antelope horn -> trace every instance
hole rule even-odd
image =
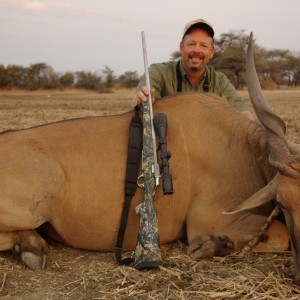
[[[248,88],[248,92],[254,109],[259,120],[263,125],[266,129],[274,134],[282,137],[285,135],[286,129],[285,125],[282,119],[276,115],[274,113],[265,98],[262,92],[258,77],[255,66],[253,52],[253,33],[251,32],[247,51],[246,72],[246,79]]]

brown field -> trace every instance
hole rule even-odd
[[[192,261],[186,254],[186,245],[178,242],[162,247],[163,264],[160,270],[153,270],[140,272],[128,267],[115,265],[113,253],[102,253],[68,248],[48,240],[49,248],[47,270],[39,271],[33,271],[25,267],[12,252],[1,252],[0,257],[0,299],[300,299],[300,289],[292,284],[293,264],[291,252],[266,254],[252,253],[241,256],[237,253],[225,258],[216,258],[197,261]],[[26,92],[18,91],[0,92],[0,131],[25,128],[60,120],[88,116],[114,114],[131,110],[131,96],[133,91],[124,90],[109,94],[101,94],[83,91],[53,92]],[[300,143],[300,90],[279,90],[275,91],[266,91],[265,94],[275,112],[283,118],[287,125],[287,135],[290,140]],[[246,91],[240,93],[247,99]]]

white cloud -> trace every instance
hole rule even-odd
[[[2,3],[11,6],[18,7],[22,9],[38,12],[46,9],[46,5],[42,3],[39,1],[35,1],[17,0],[2,0],[0,3]]]
[[[32,1],[34,2],[27,2],[23,4],[23,7],[26,9],[33,11],[38,12],[42,11],[46,9],[46,5],[43,4],[37,1]]]

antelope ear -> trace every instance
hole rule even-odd
[[[276,175],[272,181],[271,181],[264,187],[249,198],[243,202],[243,203],[231,211],[225,212],[222,213],[225,215],[229,215],[241,212],[250,209],[255,208],[270,201],[276,197],[277,192],[277,188],[278,182],[277,184],[278,179],[278,175]]]

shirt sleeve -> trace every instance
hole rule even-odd
[[[220,85],[221,89],[220,93],[222,97],[226,98],[229,103],[238,110],[240,111],[244,111],[248,110],[247,104],[246,104],[244,100],[238,93],[228,78],[224,75],[221,81],[223,83]]]
[[[151,64],[149,68],[149,72],[150,82],[151,88],[153,88],[155,92],[155,100],[158,100],[164,97],[178,93],[177,92],[177,88],[176,65],[176,61],[170,61],[168,62]],[[145,80],[145,74],[141,78],[136,90],[141,90],[142,86],[146,85]]]
[[[161,98],[162,98],[162,93],[164,82],[164,80],[162,74],[159,70],[156,64],[152,64],[149,68],[149,73],[150,85],[153,90],[154,88],[155,93],[154,98],[157,100]],[[137,91],[141,90],[142,87],[146,85],[146,81],[145,74],[140,78],[140,80],[136,88],[136,92]]]

